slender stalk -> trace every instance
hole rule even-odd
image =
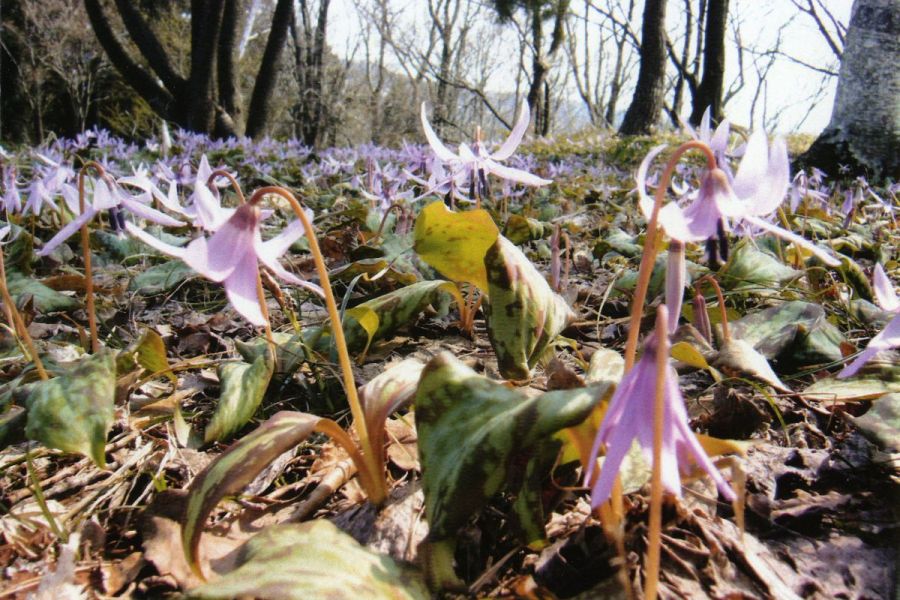
[[[387,496],[386,485],[383,472],[378,472],[378,461],[375,453],[380,450],[372,447],[362,406],[359,400],[350,358],[337,305],[335,301],[324,259],[317,241],[314,229],[298,200],[289,190],[275,186],[268,186],[255,190],[248,203],[253,204],[258,202],[266,195],[277,195],[287,200],[299,220],[303,224],[325,296],[325,301],[331,322],[331,331],[337,351],[345,389],[353,418],[353,424],[362,447],[364,463],[371,473],[371,489],[367,490],[370,501],[377,505],[382,504]]]
[[[207,185],[209,188],[217,177],[222,177],[228,180],[236,193],[240,204],[245,204],[245,198],[241,188],[235,177],[230,173],[223,169],[217,169],[212,172],[207,180]]]
[[[668,312],[665,306],[661,306],[657,312],[656,333],[656,374],[653,422],[653,454],[648,532],[648,550],[646,562],[647,573],[644,593],[646,600],[654,600],[657,596],[660,562],[663,491],[662,480],[662,450],[664,423],[664,400],[666,372],[669,367]]]
[[[697,149],[703,152],[707,159],[707,168],[712,169],[716,168],[716,162],[714,154],[707,144],[696,140],[692,140],[683,144],[677,148],[667,164],[655,193],[655,198],[652,212],[647,227],[647,233],[634,296],[632,302],[632,310],[625,350],[625,372],[629,371],[634,365],[641,319],[651,276],[658,251],[657,247],[659,238],[658,225],[658,215],[664,201],[666,191],[668,187],[673,173],[682,155],[692,149]]]
[[[84,265],[86,311],[88,318],[90,337],[91,354],[100,350],[95,305],[94,292],[88,223],[84,223],[80,229],[80,236]],[[92,169],[102,178],[107,177],[104,168],[98,163],[94,161],[87,161],[79,171],[78,178],[79,206],[80,215],[85,212],[85,186],[84,182],[86,171]]]
[[[730,332],[723,293],[719,284],[715,278],[710,275],[706,275],[700,280],[709,282],[716,294],[719,308],[723,340],[726,343],[731,340]]]
[[[0,294],[4,303],[9,323],[14,332],[19,336],[24,343],[29,353],[36,370],[41,380],[48,380],[49,378],[38,353],[35,345],[8,289],[5,267],[5,261],[2,244],[0,246]]]

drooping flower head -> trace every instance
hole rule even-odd
[[[653,440],[653,421],[657,374],[657,334],[653,332],[647,340],[643,355],[634,367],[621,380],[609,404],[591,450],[585,481],[590,483],[601,446],[606,446],[606,457],[598,477],[592,488],[591,503],[595,508],[609,499],[615,478],[634,440],[638,441],[648,462],[652,462]],[[732,501],[735,497],[734,492],[707,455],[690,427],[676,372],[670,363],[666,369],[663,404],[663,428],[661,470],[663,487],[676,497],[681,497],[681,475],[690,473],[692,462],[712,477],[723,497]],[[661,311],[667,312],[664,306]]]
[[[873,286],[879,306],[886,311],[896,315],[881,332],[876,335],[856,358],[837,375],[842,378],[850,377],[856,374],[864,364],[881,352],[900,346],[900,298],[895,291],[891,282],[881,265],[877,263],[873,278]]]
[[[684,208],[673,201],[662,207],[659,213],[659,223],[671,238],[684,242],[707,241],[714,263],[719,259],[727,260],[727,233],[736,230],[744,234],[762,230],[793,243],[809,251],[825,263],[834,266],[841,264],[831,254],[803,237],[773,224],[765,218],[777,210],[784,198],[789,184],[789,162],[786,144],[778,138],[769,146],[764,132],[755,132],[747,143],[744,155],[734,179],[730,181],[727,173],[720,168],[706,169],[702,174],[699,188],[689,196],[690,203]],[[637,177],[640,206],[648,220],[653,207],[653,201],[644,193],[649,164],[664,147],[656,147],[649,153],[640,166]]]
[[[304,233],[301,221],[294,221],[279,234],[271,239],[263,242],[260,230],[262,211],[258,205],[242,204],[232,212],[209,238],[202,236],[195,239],[183,248],[166,244],[130,223],[125,224],[127,231],[145,243],[163,253],[180,259],[204,277],[212,281],[222,283],[232,307],[254,325],[261,326],[266,325],[257,294],[257,282],[260,262],[286,282],[306,288],[321,295],[322,291],[317,285],[304,281],[285,269],[278,260]],[[212,215],[215,219],[219,219],[219,215]]]

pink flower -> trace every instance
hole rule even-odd
[[[166,244],[130,223],[125,224],[128,232],[150,246],[165,254],[179,258],[205,278],[223,284],[228,298],[234,309],[255,326],[264,326],[265,322],[257,294],[257,282],[260,262],[286,282],[306,288],[321,295],[322,291],[319,286],[302,280],[286,270],[278,260],[304,232],[301,221],[294,221],[275,237],[264,242],[260,234],[261,209],[255,205],[243,204],[234,210],[209,238],[199,237],[183,248]],[[213,211],[209,216],[217,220],[221,217]]]
[[[777,138],[769,148],[764,132],[756,132],[748,141],[744,156],[732,183],[723,169],[706,170],[701,179],[700,187],[692,196],[689,205],[684,208],[673,202],[663,206],[659,213],[659,223],[671,238],[684,242],[695,242],[705,240],[718,240],[723,243],[725,234],[732,230],[732,223],[738,225],[746,232],[753,228],[766,231],[808,250],[828,265],[835,266],[840,264],[832,255],[803,237],[773,224],[763,218],[771,214],[780,206],[789,186],[789,164],[786,145]],[[648,219],[654,202],[644,192],[649,164],[663,147],[655,147],[640,165],[637,177],[641,208]]]
[[[863,365],[879,353],[896,347],[900,346],[900,300],[882,266],[877,263],[873,278],[873,286],[879,306],[885,310],[896,315],[881,332],[876,335],[869,343],[863,352],[859,354],[856,358],[839,373],[838,377],[843,378],[850,377],[856,374]]]
[[[633,440],[637,439],[648,462],[652,462],[653,440],[653,420],[656,382],[656,334],[650,334],[641,359],[621,380],[611,400],[592,447],[585,482],[591,480],[596,463],[596,457],[603,443],[606,447],[606,457],[592,491],[592,507],[596,508],[609,498],[613,483],[624,458],[631,448]],[[707,455],[689,426],[688,418],[674,368],[670,364],[667,368],[664,392],[662,460],[662,485],[673,495],[681,497],[681,473],[690,473],[689,462],[693,461],[711,476],[722,495],[729,500],[736,498],[734,492]]]
[[[118,211],[124,209],[139,217],[162,225],[175,227],[183,225],[183,223],[143,203],[152,201],[150,194],[143,194],[137,197],[133,197],[104,180],[94,180],[93,185],[93,195],[91,201],[85,204],[85,211],[79,214],[80,209],[77,189],[65,183],[61,191],[68,207],[77,216],[67,224],[37,252],[37,256],[46,256],[83,226],[92,220],[98,212],[109,211],[111,224],[115,230],[123,226],[124,218]]]
[[[505,180],[514,181],[531,186],[542,186],[553,182],[522,170],[498,164],[510,157],[522,141],[530,121],[530,114],[527,104],[523,103],[519,120],[501,147],[493,153],[489,153],[480,140],[476,139],[473,148],[464,143],[460,143],[458,154],[453,152],[442,143],[430,125],[426,117],[425,102],[421,108],[421,120],[426,139],[437,157],[457,172],[466,172],[473,182],[492,174]]]

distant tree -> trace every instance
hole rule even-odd
[[[550,95],[546,77],[550,69],[550,60],[562,45],[565,39],[565,22],[569,7],[569,0],[493,0],[493,4],[501,21],[509,21],[517,10],[524,11],[529,22],[531,51],[532,55],[531,80],[526,98],[534,120],[535,132],[540,135],[548,135],[550,128],[550,109],[548,100]],[[553,21],[549,47],[545,49],[544,21]]]
[[[692,99],[692,110],[688,121],[693,125],[698,125],[706,109],[710,108],[712,120],[717,123],[723,119],[723,98],[725,67],[725,41],[727,26],[729,0],[707,0],[706,6],[703,57],[703,71],[701,80],[695,87],[691,85]]]
[[[643,15],[640,52],[640,63],[638,79],[632,100],[619,130],[620,134],[631,135],[649,133],[657,124],[664,106],[666,59],[666,31],[665,27],[666,9],[666,0],[646,0]]]
[[[110,61],[126,81],[161,117],[189,130],[225,136],[243,133],[254,138],[264,133],[268,115],[268,106],[278,71],[278,59],[285,43],[293,9],[293,0],[277,0],[264,52],[255,77],[246,119],[241,119],[237,73],[234,61],[240,19],[246,14],[241,0],[190,0],[190,52],[188,72],[183,75],[173,64],[172,55],[164,46],[147,17],[154,9],[143,12],[140,4],[129,0],[114,0],[115,11],[121,19],[131,44],[124,45],[118,38],[100,0],[83,0],[90,22]],[[131,54],[128,45],[138,50],[138,58]]]
[[[307,145],[315,146],[320,138],[325,117],[324,80],[324,62],[327,48],[325,42],[330,0],[319,0],[318,10],[309,0],[297,0],[290,26],[290,30],[294,51],[295,73],[298,86],[298,93],[293,112],[298,126],[301,140]]]
[[[831,174],[836,174],[842,166],[854,174],[865,174],[876,177],[900,178],[900,85],[900,0],[855,0],[842,54],[836,97],[829,124],[805,154],[798,159],[799,164],[815,166]]]

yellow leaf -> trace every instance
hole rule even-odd
[[[753,442],[736,440],[722,439],[702,434],[696,434],[698,440],[706,453],[710,456],[717,456],[730,453],[738,454],[744,457],[748,449],[753,446]]]
[[[484,258],[489,248],[496,242],[499,231],[488,212],[482,209],[456,213],[448,210],[442,201],[436,201],[423,209],[416,220],[414,249],[421,258],[445,277],[456,282],[466,282],[477,286],[482,292],[487,293],[488,287]]]
[[[670,354],[673,359],[678,360],[698,369],[708,369],[709,365],[700,352],[692,345],[686,342],[678,342],[672,346]]]
[[[354,318],[367,333],[367,342],[362,354],[364,357],[367,352],[368,348],[378,329],[380,324],[380,318],[377,312],[371,308],[366,306],[360,305],[346,311],[346,315]]]

